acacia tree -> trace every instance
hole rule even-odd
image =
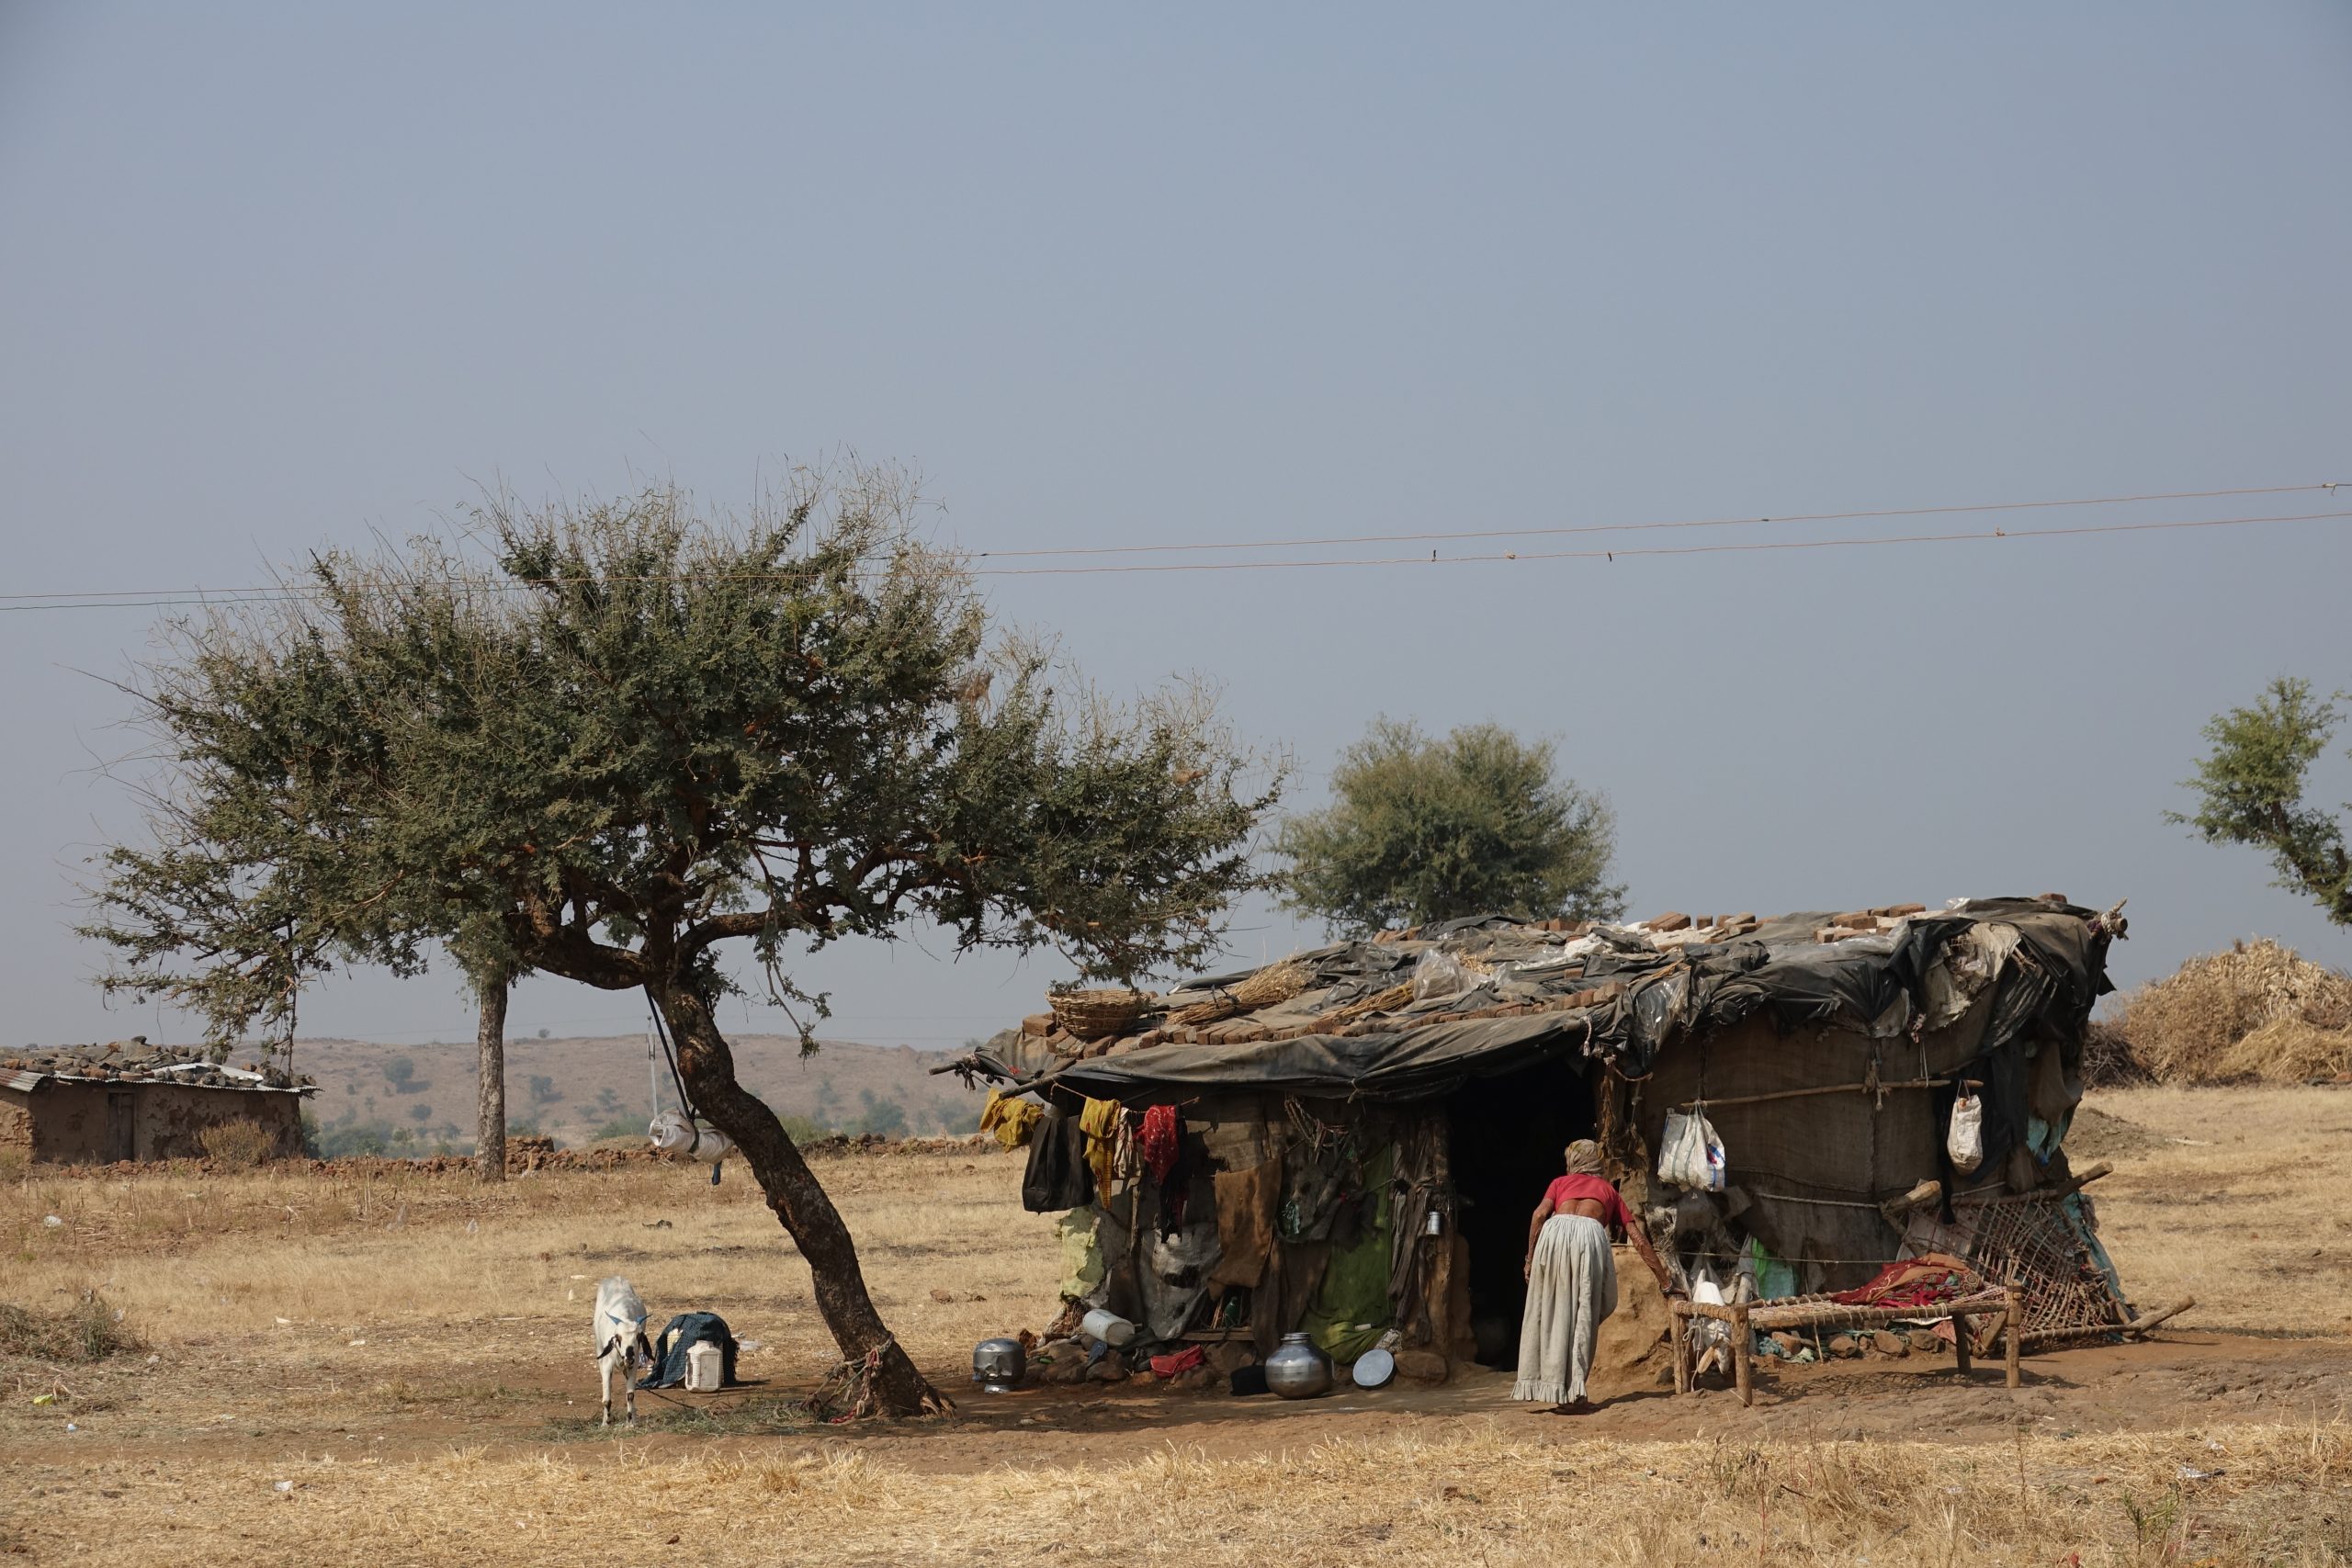
[[[2315,698],[2308,681],[2285,676],[2272,681],[2254,704],[2217,716],[2203,729],[2211,750],[2188,784],[2199,794],[2200,807],[2193,815],[2167,814],[2169,820],[2189,826],[2208,841],[2249,845],[2267,852],[2276,874],[2275,885],[2313,899],[2335,923],[2352,926],[2352,855],[2347,855],[2344,821],[2305,801],[2310,768],[2323,756],[2341,720],[2335,701]]]
[[[1235,744],[1204,695],[1180,688],[1119,708],[1057,673],[1044,647],[990,636],[967,571],[908,531],[909,492],[892,475],[860,469],[836,484],[808,475],[786,502],[732,524],[706,523],[668,490],[613,503],[534,513],[495,502],[476,517],[489,570],[455,546],[422,542],[392,560],[313,562],[314,599],[288,604],[266,631],[211,623],[159,684],[153,716],[180,749],[184,788],[266,802],[277,819],[251,843],[274,858],[250,866],[239,848],[214,853],[239,890],[269,886],[282,865],[334,858],[335,876],[305,909],[345,955],[404,964],[462,925],[512,964],[608,989],[643,988],[669,1026],[694,1108],[731,1138],[811,1269],[818,1309],[882,1410],[911,1414],[937,1399],[873,1308],[846,1226],[770,1108],[740,1086],[715,1006],[734,986],[721,954],[744,943],[775,1000],[797,1007],[805,1043],[826,1002],[795,982],[791,960],[847,936],[891,937],[911,919],[944,927],[958,949],[1057,947],[1088,976],[1125,978],[1210,957],[1233,896],[1258,884],[1247,841],[1280,784]],[[141,852],[119,852],[100,897],[130,986],[202,988],[243,956]],[[209,814],[181,807],[160,822],[168,849]]]
[[[1383,718],[1344,752],[1332,776],[1333,805],[1283,823],[1276,847],[1291,863],[1281,885],[1287,907],[1318,916],[1335,930],[1368,931],[1480,913],[1506,913],[1530,918],[1609,919],[1623,914],[1625,888],[1607,881],[1613,852],[1613,818],[1604,797],[1557,776],[1552,743],[1525,741],[1496,724],[1467,725],[1435,741],[1411,724]]]

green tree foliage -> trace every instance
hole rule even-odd
[[[903,1136],[908,1129],[908,1120],[903,1107],[895,1101],[879,1099],[870,1088],[860,1089],[861,1114],[855,1131],[887,1136]]]
[[[108,852],[91,931],[117,949],[111,986],[198,1009],[222,1038],[289,1010],[302,979],[342,962],[416,972],[436,950],[454,953],[471,980],[536,971],[608,989],[643,989],[667,1021],[695,1108],[733,1140],[812,1269],[817,1302],[846,1359],[876,1365],[871,1386],[884,1409],[913,1410],[935,1397],[875,1314],[840,1217],[769,1108],[740,1087],[715,1005],[733,986],[721,952],[740,942],[757,962],[771,998],[802,1009],[804,1044],[826,1003],[794,984],[793,958],[853,935],[888,940],[917,919],[944,929],[958,949],[1060,950],[1084,976],[1126,978],[1216,953],[1229,900],[1261,883],[1247,849],[1279,782],[1234,744],[1205,696],[1182,687],[1117,707],[1062,671],[1044,646],[990,634],[967,571],[910,530],[912,493],[888,471],[797,475],[792,494],[744,519],[710,522],[671,490],[573,509],[482,508],[469,543],[424,540],[376,558],[318,557],[296,598],[185,626],[142,691],[166,763],[147,843]]]
[[[2324,754],[2342,718],[2336,701],[2315,698],[2308,681],[2283,676],[2273,681],[2254,703],[2215,716],[2202,731],[2211,749],[2188,784],[2200,795],[2200,807],[2190,816],[2169,812],[2167,819],[2188,826],[2209,842],[2243,844],[2266,851],[2277,874],[2275,885],[2313,899],[2335,924],[2352,925],[2352,857],[2348,859],[2344,821],[2335,814],[2305,803],[2308,772]]]
[[[1286,906],[1319,917],[1335,931],[1366,932],[1479,913],[1505,913],[1528,918],[1611,919],[1623,913],[1625,889],[1608,881],[1613,850],[1613,818],[1604,797],[1557,776],[1552,743],[1525,741],[1496,724],[1465,725],[1437,741],[1408,723],[1381,718],[1343,754],[1332,776],[1333,805],[1283,823],[1276,846],[1289,864],[1281,886]]]
[[[529,1077],[528,1087],[531,1102],[534,1106],[542,1106],[554,1103],[565,1098],[564,1092],[557,1084],[553,1076],[534,1074]]]

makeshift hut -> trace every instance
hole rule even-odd
[[[111,1043],[27,1048],[0,1054],[0,1148],[14,1148],[30,1162],[84,1164],[201,1157],[207,1129],[243,1122],[263,1131],[274,1157],[296,1156],[302,1152],[301,1104],[311,1089],[308,1078],[294,1082],[276,1067],[239,1068],[215,1063],[200,1052],[149,1044],[143,1036]]]
[[[1261,1353],[1302,1327],[1342,1362],[1383,1343],[1403,1370],[1442,1375],[1465,1358],[1507,1366],[1518,1344],[1528,1217],[1571,1140],[1591,1136],[1688,1280],[1719,1284],[1726,1300],[1781,1298],[1865,1285],[1891,1260],[1928,1251],[1964,1258],[1984,1280],[2025,1285],[2027,1328],[2046,1335],[2118,1327],[2129,1315],[2063,1141],[2080,1095],[2079,1052],[2121,918],[2046,896],[1770,918],[1669,915],[1619,927],[1473,918],[1324,947],[1254,971],[1203,977],[1163,996],[1073,995],[995,1037],[961,1065],[998,1082],[985,1119],[1008,1143],[1029,1142],[1028,1207],[1062,1213],[1070,1311],[1100,1305],[1139,1325],[1145,1344],[1247,1342]],[[1668,1117],[1695,1111],[1722,1147],[1722,1177],[1676,1187],[1657,1175]],[[1981,1107],[1981,1148],[1951,1155],[1954,1102],[1965,1092]]]

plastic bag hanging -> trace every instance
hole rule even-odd
[[[1974,1172],[1984,1161],[1982,1128],[1983,1111],[1982,1100],[1964,1087],[1955,1098],[1948,1128],[1947,1152],[1954,1170],[1963,1176]]]
[[[1726,1156],[1721,1138],[1696,1104],[1688,1112],[1669,1111],[1666,1119],[1657,1172],[1661,1180],[1670,1185],[1707,1192],[1722,1192],[1726,1185]]]

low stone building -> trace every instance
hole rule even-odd
[[[288,1080],[283,1073],[219,1066],[194,1053],[151,1046],[141,1038],[104,1045],[64,1047],[0,1055],[0,1150],[17,1150],[33,1163],[84,1164],[203,1157],[202,1135],[208,1129],[230,1123],[249,1122],[274,1137],[269,1157],[297,1156],[302,1150],[300,1107],[310,1085]]]

